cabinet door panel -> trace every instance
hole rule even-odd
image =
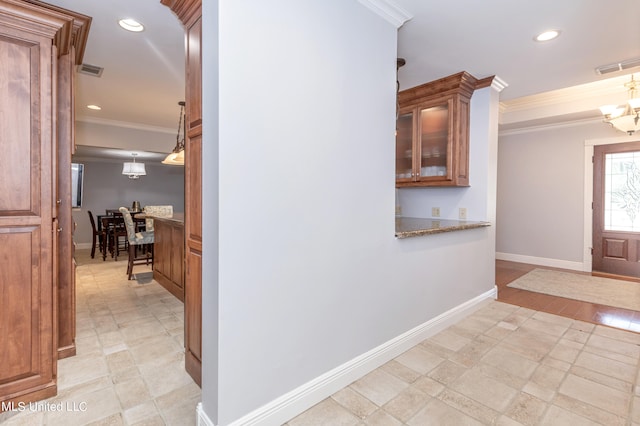
[[[397,121],[396,130],[396,180],[410,181],[413,177],[413,157],[414,153],[413,148],[413,130],[414,126],[413,121],[413,111],[409,111],[400,114]]]
[[[52,154],[55,148],[53,136],[53,107],[55,70],[57,65],[52,39],[41,32],[39,36],[32,32],[5,25],[7,12],[0,7],[0,60],[0,138],[3,153],[0,157],[0,401],[12,399],[33,400],[35,392],[41,397],[55,395],[55,363],[57,347],[55,342],[54,273],[53,263],[56,257],[53,231],[57,224],[52,208],[54,182]],[[25,20],[24,25],[36,25],[35,21]]]
[[[437,105],[420,108],[420,138],[419,149],[420,167],[419,174],[420,178],[439,177],[439,179],[448,178],[451,172],[450,163],[450,142],[451,138],[450,123],[450,109],[449,105],[446,101]]]

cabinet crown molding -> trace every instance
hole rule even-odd
[[[419,98],[422,101],[447,96],[453,94],[459,94],[464,96],[470,98],[476,88],[479,80],[474,77],[465,71],[449,76],[408,89],[401,91],[398,96],[399,102],[403,105],[410,104]]]

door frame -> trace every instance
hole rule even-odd
[[[592,256],[591,252],[593,237],[593,213],[592,209],[593,201],[593,166],[594,146],[599,145],[605,145],[629,142],[636,142],[640,140],[640,135],[633,135],[631,136],[623,136],[606,138],[586,139],[584,143],[584,217],[583,222],[584,226],[583,255],[583,265],[582,270],[585,272],[592,272]]]

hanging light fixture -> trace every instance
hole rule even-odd
[[[175,165],[184,165],[185,134],[185,101],[181,101],[177,104],[181,107],[180,112],[178,130],[176,140],[176,145],[173,150],[162,162],[162,164]]]
[[[623,106],[613,105],[606,105],[599,108],[604,116],[604,121],[610,124],[616,129],[631,135],[635,132],[640,130],[640,99],[637,92],[638,84],[632,74],[631,81],[624,85],[628,89],[629,97],[627,104]]]
[[[132,153],[133,161],[131,162],[125,162],[123,165],[122,175],[126,175],[131,179],[137,179],[141,176],[146,175],[145,164],[143,163],[136,163],[135,159],[138,153]]]
[[[406,64],[406,60],[403,58],[397,58],[396,77],[396,120],[398,120],[399,116],[400,105],[399,104],[399,97],[400,85],[398,75],[399,69]]]

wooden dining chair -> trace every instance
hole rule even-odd
[[[120,210],[124,219],[128,242],[128,264],[127,271],[128,279],[131,280],[133,268],[134,265],[144,263],[153,265],[153,253],[154,233],[149,231],[137,232],[134,222],[129,211],[125,207],[121,207]]]
[[[112,246],[112,257],[117,261],[121,251],[127,252],[128,246],[128,236],[125,224],[123,213],[119,212],[119,211],[113,214],[113,218],[111,230]]]
[[[92,239],[91,258],[95,258],[95,250],[97,245],[99,250],[102,253],[103,245],[103,241],[104,237],[103,232],[99,231],[96,224],[94,217],[91,211],[88,211],[88,213],[92,229]]]

